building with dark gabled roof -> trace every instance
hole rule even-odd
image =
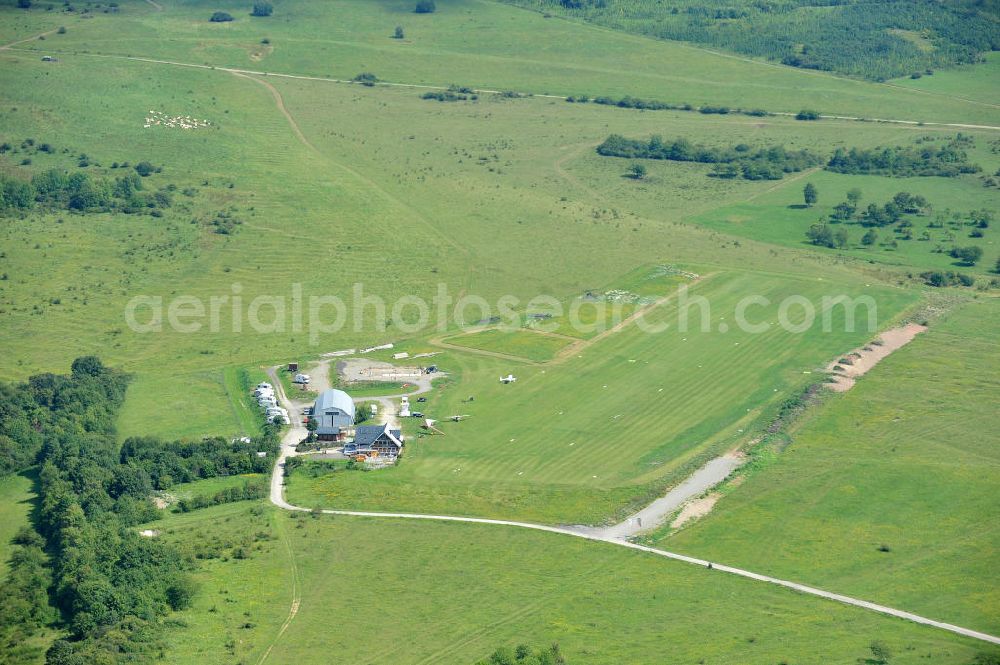
[[[344,446],[345,455],[368,454],[375,452],[380,456],[391,457],[398,457],[402,452],[404,444],[404,438],[400,430],[389,428],[388,424],[373,426],[358,426],[355,431],[355,441]]]

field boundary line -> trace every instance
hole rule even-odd
[[[14,47],[21,44],[33,41],[45,36],[56,33],[58,29],[56,28],[3,45],[0,45],[0,50],[20,50],[31,51],[31,49],[15,49]]]
[[[301,144],[317,156],[346,172],[393,205],[397,206],[424,224],[430,232],[459,252],[469,257],[468,249],[462,246],[432,225],[424,215],[384,188],[372,179],[348,165],[332,159],[310,142],[286,105],[280,91],[269,82],[259,77],[269,75],[235,69],[211,67],[257,83],[269,91],[278,110],[286,120],[294,134]]]
[[[553,338],[565,339],[569,342],[548,360],[535,360],[513,354],[472,347],[467,347],[447,342],[447,340],[493,330],[503,330],[503,326],[497,325],[477,327],[439,336],[427,341],[431,345],[450,350],[514,361],[537,366],[551,366],[560,364],[572,356],[585,350],[594,344],[622,330],[640,317],[670,301],[676,294],[667,294],[639,309],[614,325],[590,338],[579,338],[548,331],[542,331],[523,327],[513,328],[512,332],[525,332]],[[718,273],[710,273],[705,275],[701,275],[684,286],[693,286],[713,276]]]

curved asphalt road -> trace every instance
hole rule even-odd
[[[788,588],[796,591],[948,631],[959,635],[994,644],[1000,645],[999,637],[928,618],[901,610],[738,568],[634,543],[603,530],[588,530],[515,521],[457,516],[410,513],[395,513],[325,509],[322,514],[383,518],[429,520],[483,524],[530,529],[608,543],[702,567],[711,566],[713,570]],[[282,439],[281,451],[272,476],[270,497],[273,504],[285,510],[309,512],[309,508],[292,505],[285,500],[283,491],[285,463],[287,458],[296,454],[295,447],[307,434],[298,411],[287,397],[272,368],[269,372],[278,398],[288,410],[293,424]]]

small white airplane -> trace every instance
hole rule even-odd
[[[461,414],[459,415],[452,415],[449,419],[454,422],[459,422],[470,417],[470,414]]]
[[[508,384],[516,382],[517,378],[511,374],[509,374],[505,377],[501,377],[500,380],[501,383]]]

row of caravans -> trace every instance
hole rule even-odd
[[[287,410],[278,405],[275,393],[272,385],[266,382],[262,382],[255,387],[254,396],[257,399],[258,405],[265,414],[266,420],[271,421],[278,417],[283,424],[290,424],[290,419]]]

